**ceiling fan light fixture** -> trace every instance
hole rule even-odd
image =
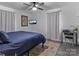
[[[37,7],[38,7],[38,4],[34,5]]]
[[[38,9],[35,7],[33,7],[32,10],[35,11]]]

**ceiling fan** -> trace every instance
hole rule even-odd
[[[30,2],[29,4],[25,3],[23,4],[28,6],[29,7],[27,8],[32,7],[28,10],[32,9],[30,10],[34,10],[34,11],[39,9],[40,10],[45,10],[39,6],[43,6],[45,4],[42,2]]]

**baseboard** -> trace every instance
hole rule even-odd
[[[55,40],[47,39],[47,41],[49,41],[61,43],[61,40]],[[78,47],[79,45],[79,44],[77,44]],[[62,42],[65,43],[65,41]],[[69,43],[69,42],[68,41],[68,43]],[[74,44],[76,45],[75,43]]]
[[[49,41],[56,42],[60,43],[61,41],[54,40],[48,39],[46,40]]]

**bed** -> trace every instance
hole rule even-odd
[[[46,40],[44,36],[42,34],[34,32],[28,32],[22,31],[19,31],[15,32],[8,32],[7,35],[9,36],[9,40],[10,42],[9,43],[1,44],[0,45],[0,53],[6,55],[16,54],[15,53],[18,55],[22,55],[24,52],[28,52],[29,55],[29,51],[34,47],[41,43],[42,43],[42,47],[43,46]]]

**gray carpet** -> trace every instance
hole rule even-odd
[[[79,56],[79,46],[76,46],[68,43],[64,43],[60,45],[57,51],[56,56]]]

